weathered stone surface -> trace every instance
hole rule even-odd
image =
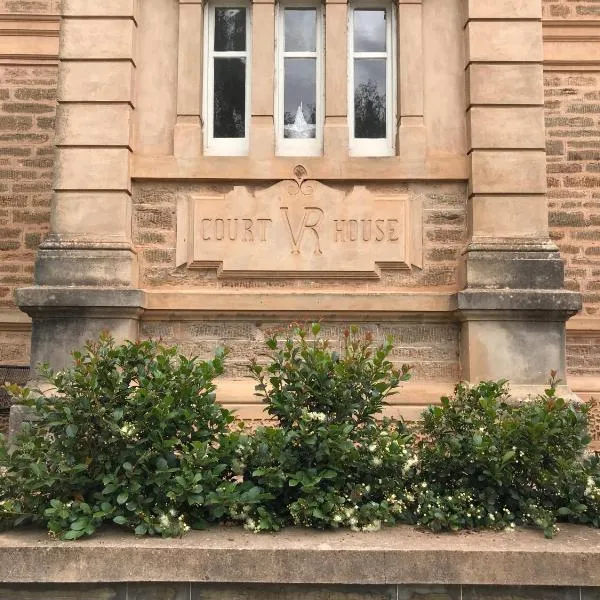
[[[35,581],[39,583],[110,582],[164,583],[173,586],[173,582],[240,584],[296,584],[388,586],[457,585],[591,587],[600,586],[600,574],[595,566],[600,558],[600,532],[595,529],[565,525],[555,539],[547,541],[539,531],[520,530],[513,532],[433,535],[405,527],[387,528],[377,533],[325,532],[291,529],[275,534],[256,535],[236,528],[215,528],[202,532],[192,532],[180,539],[137,538],[120,532],[103,532],[93,538],[73,543],[52,541],[40,530],[7,532],[0,536],[0,579],[5,585]],[[411,600],[423,600],[418,594],[455,598],[453,589],[419,591],[408,588],[414,596]],[[42,552],[45,561],[37,560]]]

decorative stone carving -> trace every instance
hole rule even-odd
[[[422,213],[419,201],[410,201],[407,195],[373,195],[366,187],[357,185],[347,189],[329,186],[306,178],[308,173],[301,164],[294,169],[293,181],[281,181],[266,189],[258,189],[243,185],[235,186],[231,192],[220,196],[192,196],[180,202],[178,209],[177,264],[187,263],[190,268],[217,268],[221,277],[269,278],[274,277],[311,277],[379,278],[381,266],[397,269],[409,269],[422,264]]]

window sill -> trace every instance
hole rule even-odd
[[[399,156],[389,157],[350,157],[342,159],[323,156],[317,157],[275,157],[264,159],[257,159],[252,157],[220,156],[206,156],[190,159],[177,158],[173,156],[145,156],[136,154],[133,158],[132,179],[185,179],[208,180],[282,180],[294,178],[293,170],[296,165],[302,164],[308,172],[307,179],[325,180],[426,180],[467,181],[469,176],[468,157],[459,155],[431,157],[425,161],[410,161]]]

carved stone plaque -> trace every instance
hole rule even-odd
[[[406,195],[381,196],[372,194],[364,186],[355,186],[350,193],[299,177],[294,181],[282,181],[269,188],[254,191],[245,186],[237,186],[229,193],[222,196],[208,196],[192,195],[178,206],[178,239],[177,264],[188,263],[189,268],[216,268],[221,277],[248,277],[263,278],[292,277],[351,277],[378,278],[382,267],[408,270],[412,265],[421,266],[422,246],[422,216],[419,202],[411,202]]]

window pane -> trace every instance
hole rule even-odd
[[[284,138],[308,139],[316,137],[316,59],[308,58],[285,58],[284,63]]]
[[[213,134],[215,138],[245,138],[245,98],[246,60],[242,58],[214,58],[214,111]]]
[[[386,12],[383,8],[378,10],[354,10],[354,26],[354,52],[386,52]]]
[[[354,134],[356,138],[386,138],[386,59],[354,59]]]
[[[316,51],[316,20],[317,18],[316,9],[288,9],[285,9],[285,51]]]
[[[215,8],[214,51],[246,51],[246,8]]]

